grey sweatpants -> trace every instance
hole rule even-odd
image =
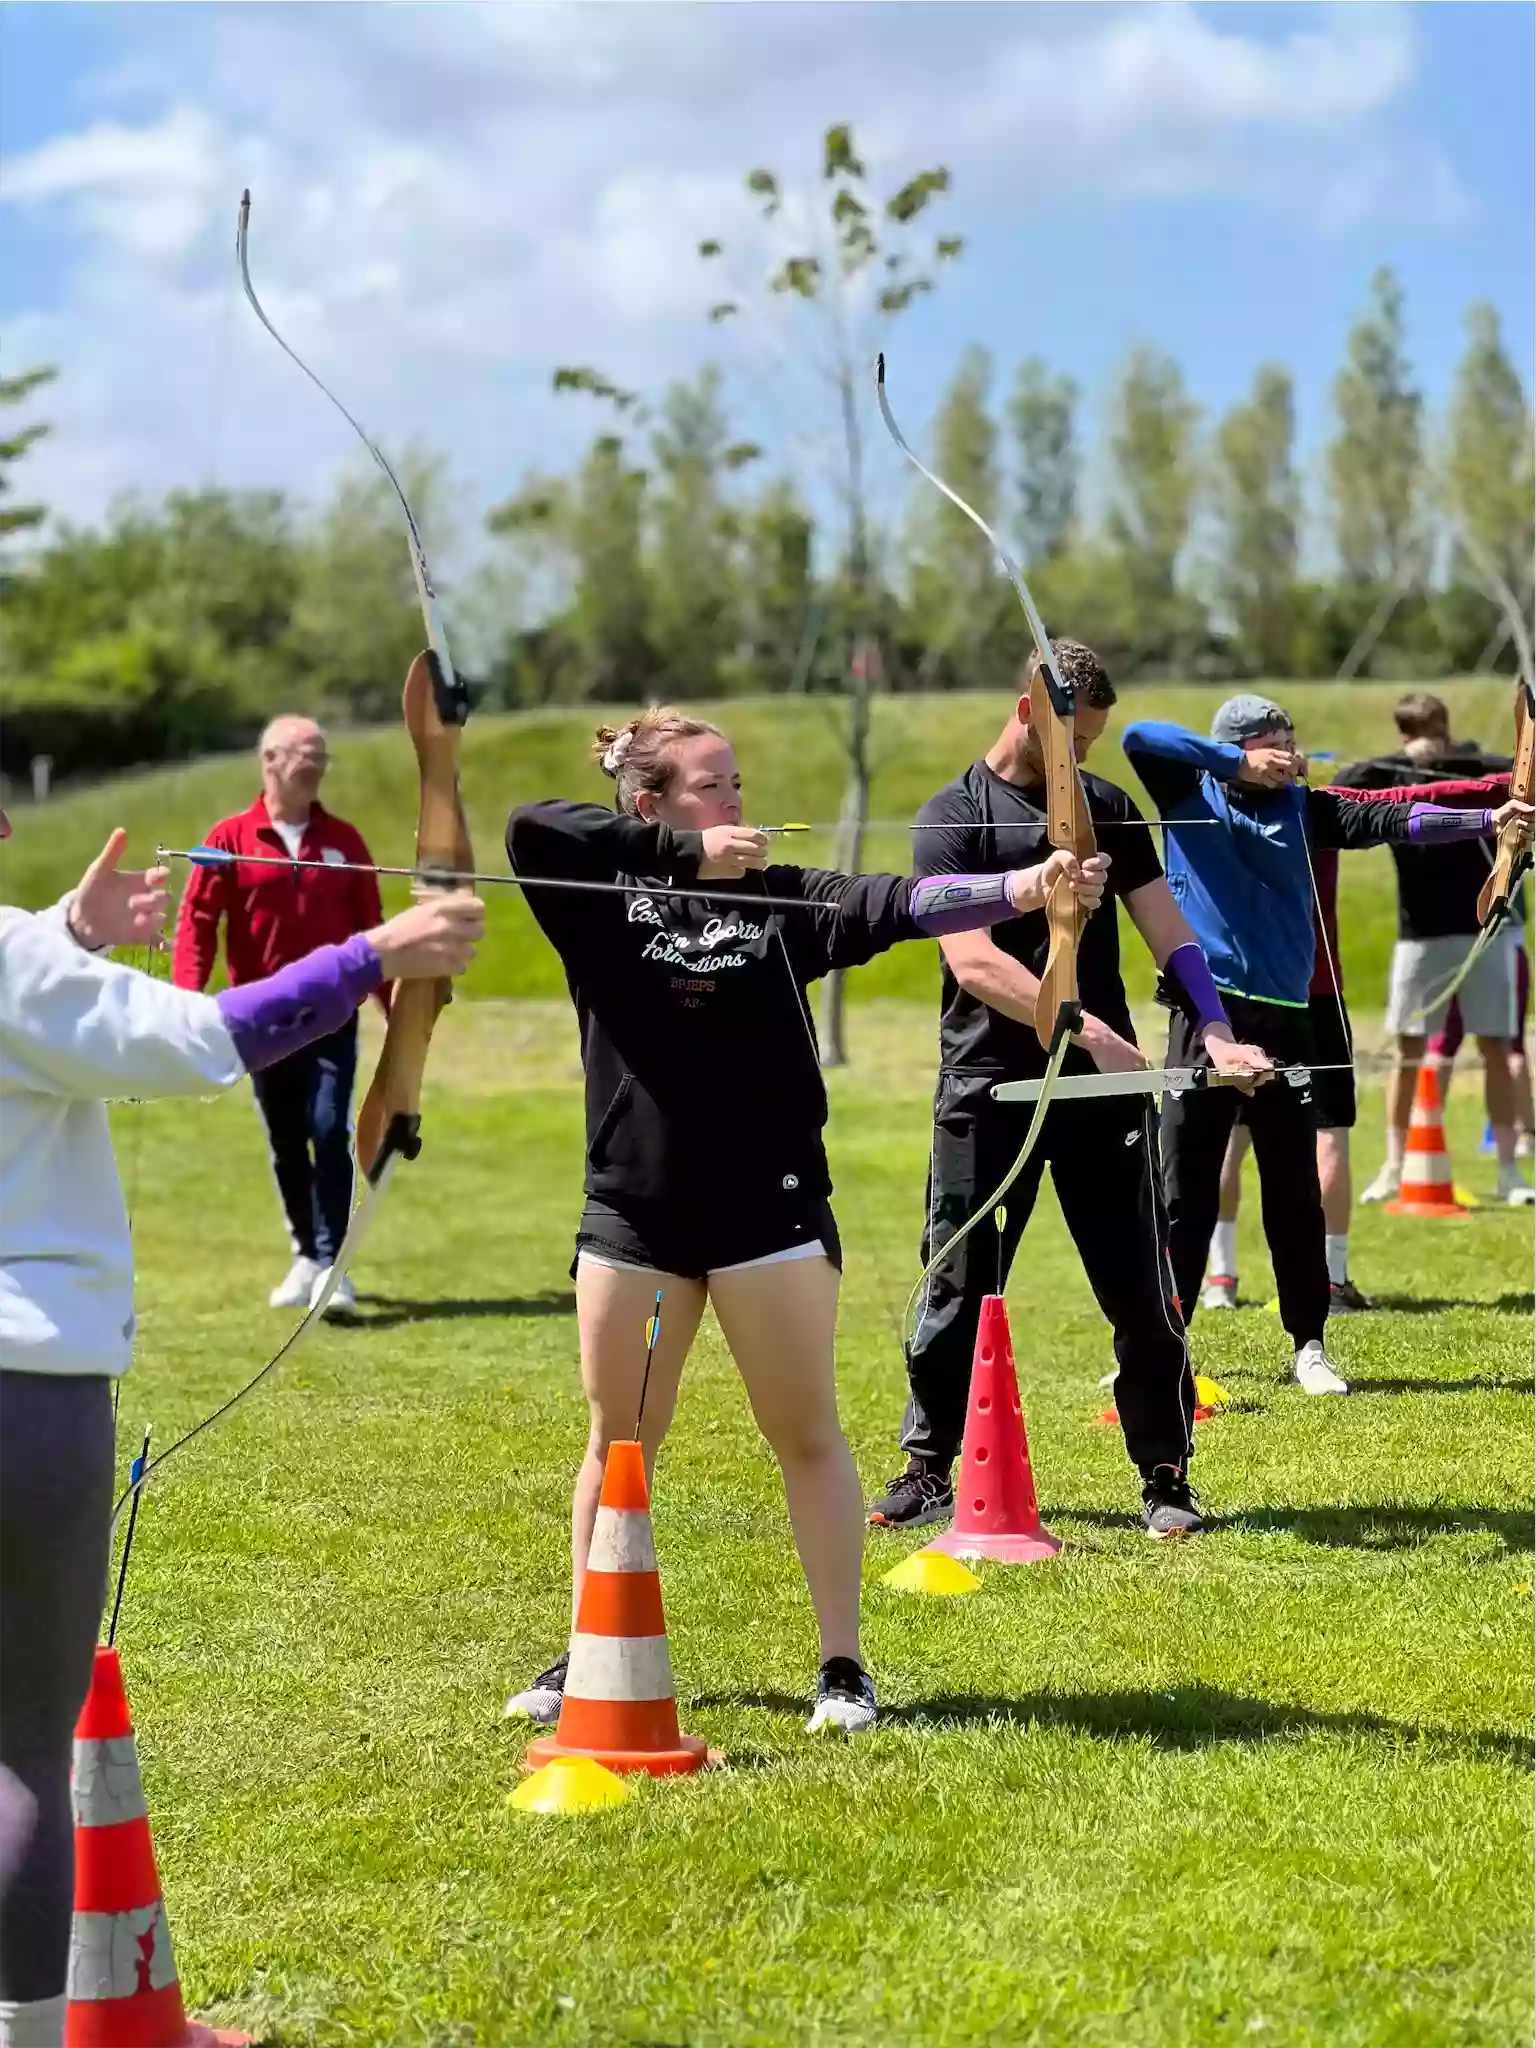
[[[0,1371],[0,1762],[37,1802],[32,1832],[17,1865],[0,1884],[0,2000],[25,2002],[56,1997],[65,1990],[73,1903],[74,1860],[70,1789],[73,1731],[87,1693],[105,1594],[114,1465],[113,1420],[109,1379]]]

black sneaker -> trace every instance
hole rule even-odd
[[[1204,1526],[1200,1505],[1184,1473],[1174,1465],[1162,1464],[1155,1467],[1143,1487],[1142,1518],[1146,1535],[1155,1540],[1180,1539],[1200,1532]]]
[[[1329,1283],[1329,1314],[1348,1314],[1374,1311],[1376,1304],[1363,1293],[1351,1279],[1347,1279],[1342,1283]]]
[[[568,1650],[555,1664],[532,1680],[529,1686],[510,1697],[504,1709],[504,1718],[523,1718],[542,1726],[556,1725],[560,1715],[569,1662]]]
[[[837,1656],[826,1661],[819,1670],[815,1707],[805,1732],[813,1734],[829,1731],[849,1735],[865,1732],[873,1726],[877,1717],[876,1695],[872,1680],[856,1659]]]
[[[889,1483],[884,1493],[869,1509],[868,1520],[871,1525],[888,1528],[911,1529],[946,1520],[952,1516],[954,1505],[953,1488],[947,1472],[912,1459],[905,1470]]]

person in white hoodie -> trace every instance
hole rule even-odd
[[[132,1243],[105,1107],[110,1099],[204,1095],[223,1090],[342,1024],[385,979],[435,978],[464,971],[483,929],[483,905],[469,892],[439,893],[340,945],[326,945],[268,977],[213,996],[181,989],[105,957],[112,947],[158,941],[169,905],[167,870],[119,871],[127,834],[119,829],[70,895],[40,915],[0,904],[0,1610],[0,2048],[60,2048],[64,2035],[74,1864],[69,1782],[73,1729],[86,1695],[106,1588],[114,1458],[111,1382],[129,1368],[134,1333]],[[0,810],[0,840],[12,829]]]

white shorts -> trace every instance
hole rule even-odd
[[[1398,941],[1394,947],[1386,1028],[1396,1036],[1432,1036],[1444,1027],[1450,998],[1441,993],[1453,983],[1476,941],[1474,936],[1451,936]],[[1456,993],[1465,1031],[1471,1037],[1510,1039],[1517,1029],[1516,947],[1520,929],[1513,922],[1490,943]]]
[[[813,1258],[827,1258],[826,1248],[819,1238],[806,1243],[795,1244],[767,1254],[733,1264],[711,1269],[711,1274],[740,1272]],[[612,1253],[596,1251],[587,1246],[581,1246],[576,1263],[618,1270],[657,1272],[661,1269],[640,1264]]]

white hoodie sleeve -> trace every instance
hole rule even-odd
[[[0,908],[0,1091],[26,1090],[69,1099],[108,1100],[200,1095],[234,1086],[246,1072],[214,998],[155,979],[127,965],[82,949],[66,932],[60,906],[40,917],[10,907]]]

